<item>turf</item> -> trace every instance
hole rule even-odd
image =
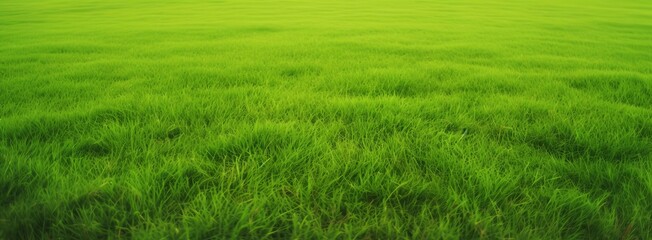
[[[0,239],[87,239],[104,238],[241,239],[245,238],[322,239],[652,239],[652,5],[642,0],[503,1],[385,0],[305,0],[143,1],[4,0],[0,2]]]

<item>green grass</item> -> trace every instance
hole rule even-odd
[[[652,5],[645,0],[497,1],[390,0],[200,1],[136,1],[6,0],[0,2],[0,239],[186,238],[399,239],[652,239]]]

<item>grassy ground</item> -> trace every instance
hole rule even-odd
[[[648,1],[535,1],[345,0],[243,1],[139,1],[5,0],[0,3],[0,239],[43,238],[85,239],[92,238],[230,238],[495,239],[652,239],[652,6]]]

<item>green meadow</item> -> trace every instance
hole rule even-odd
[[[205,1],[95,0],[1,0],[0,5],[0,239],[583,239],[652,239],[652,4],[647,0],[536,0],[237,0]]]

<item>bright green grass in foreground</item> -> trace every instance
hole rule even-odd
[[[149,239],[172,238],[226,238],[497,239],[652,239],[652,6],[649,1],[441,1],[437,0],[333,1],[65,1],[5,0],[0,3],[0,239],[43,238],[79,239],[131,237]]]

